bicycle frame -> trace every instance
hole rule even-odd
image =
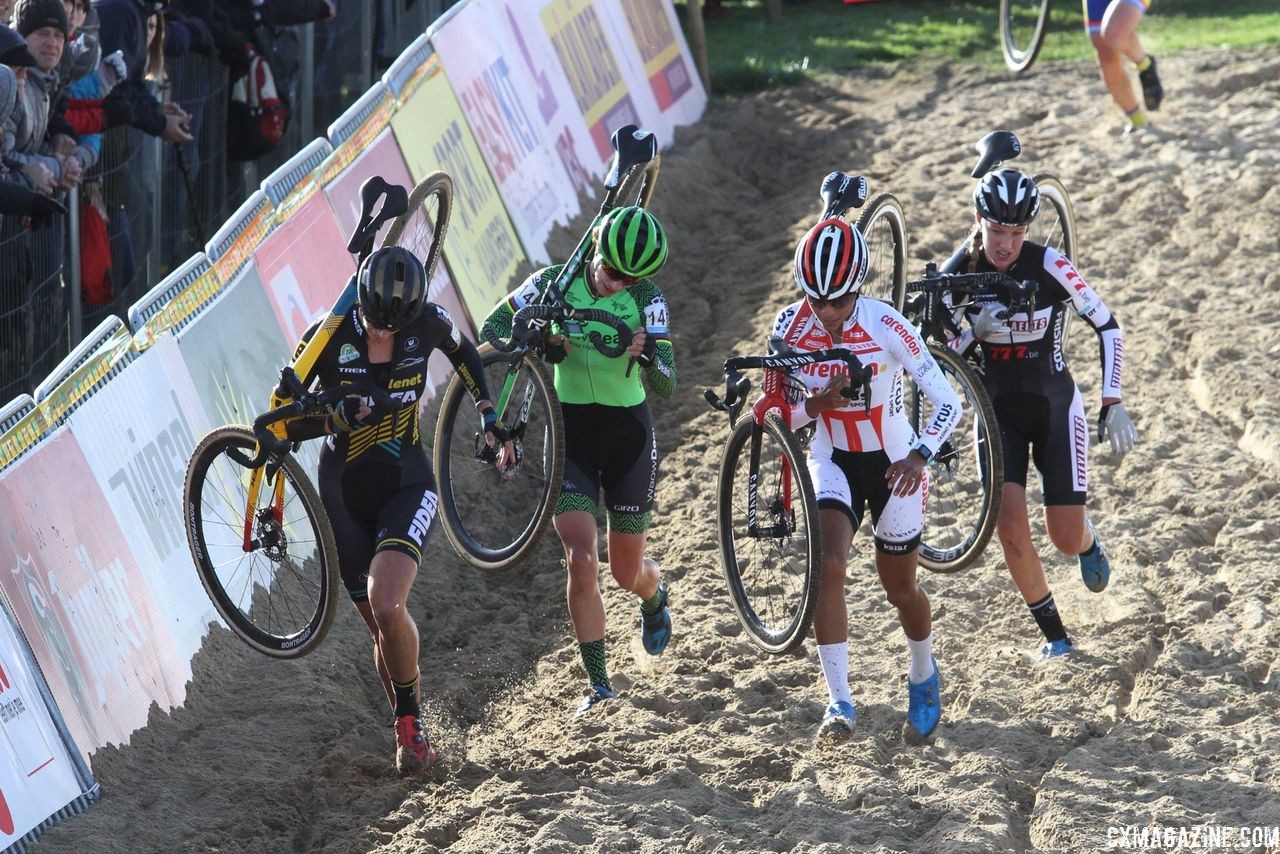
[[[754,538],[775,538],[787,536],[794,532],[794,513],[791,506],[792,472],[784,457],[781,472],[783,528],[775,525],[762,529],[757,520],[758,479],[764,420],[769,411],[777,411],[788,430],[792,429],[791,418],[792,403],[788,398],[788,370],[807,365],[830,361],[841,361],[848,367],[851,384],[862,385],[864,404],[869,409],[871,371],[861,364],[855,355],[843,348],[828,348],[808,353],[782,351],[762,356],[735,357],[725,361],[726,398],[722,400],[709,389],[703,395],[713,407],[729,414],[731,426],[736,423],[751,385],[750,380],[740,373],[744,369],[763,368],[765,373],[760,396],[752,407],[753,424],[750,449],[747,509],[749,535]],[[771,346],[780,347],[781,342],[774,339]]]

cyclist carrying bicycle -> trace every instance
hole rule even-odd
[[[290,424],[289,438],[298,440],[325,436],[318,472],[319,493],[334,534],[343,583],[374,639],[374,663],[395,715],[396,767],[403,776],[423,774],[438,758],[423,726],[420,706],[419,633],[406,605],[437,509],[435,478],[419,435],[419,405],[426,391],[428,358],[436,349],[444,353],[464,380],[485,422],[487,441],[493,446],[499,437],[479,355],[444,308],[429,302],[426,272],[419,258],[404,248],[393,246],[375,250],[362,263],[356,275],[358,301],[338,322],[332,339],[303,383],[325,389],[353,381],[368,381],[387,391],[394,403],[389,409],[359,395],[348,396],[326,416]],[[318,323],[305,332],[297,352],[316,334]]]
[[[966,311],[971,325],[952,345],[955,349],[980,353],[984,384],[990,396],[1003,441],[1004,483],[997,529],[1010,574],[1046,639],[1040,655],[1047,659],[1075,651],[1049,589],[1044,567],[1033,546],[1027,509],[1026,482],[1029,462],[1034,462],[1040,476],[1045,505],[1045,525],[1050,538],[1061,553],[1078,556],[1081,575],[1089,591],[1100,592],[1107,587],[1111,570],[1109,559],[1086,515],[1088,430],[1082,397],[1067,367],[1061,343],[1069,306],[1089,324],[1098,336],[1102,369],[1102,397],[1098,423],[1098,442],[1109,437],[1114,452],[1121,456],[1134,446],[1138,435],[1120,399],[1124,341],[1117,319],[1067,258],[1052,248],[1024,240],[1029,226],[1039,212],[1040,194],[1031,177],[1007,167],[984,175],[973,192],[976,224],[969,240],[943,267],[958,272],[999,272],[1038,283],[1032,311],[1012,315],[999,290],[975,297],[975,305]]]
[[[843,346],[874,370],[868,401],[861,390],[848,398],[848,374],[830,362],[807,366],[796,373],[810,393],[790,411],[792,428],[818,422],[808,453],[808,466],[816,492],[822,541],[822,571],[813,628],[830,701],[818,732],[823,736],[840,739],[850,736],[856,716],[848,680],[848,621],[844,587],[849,548],[867,507],[875,528],[875,566],[889,602],[897,609],[910,651],[908,678],[908,723],[922,736],[934,731],[941,717],[939,671],[932,653],[932,619],[929,598],[917,582],[917,555],[924,523],[929,478],[927,465],[960,418],[960,402],[913,325],[889,304],[858,294],[868,269],[868,247],[860,232],[841,218],[830,218],[813,225],[796,247],[793,273],[805,297],[784,309],[776,318],[773,335],[798,353]],[[916,436],[902,405],[904,368],[936,407],[922,435]]]
[[[590,688],[576,711],[579,718],[598,703],[614,697],[606,663],[605,610],[599,586],[598,531],[594,513],[602,489],[608,518],[608,562],[616,584],[640,598],[642,642],[649,655],[662,654],[672,634],[667,591],[656,562],[644,555],[658,473],[659,455],[645,388],[669,398],[676,386],[675,356],[669,334],[669,314],[665,297],[651,278],[665,265],[669,248],[660,222],[643,207],[619,207],[605,214],[595,228],[593,257],[564,290],[564,300],[576,308],[601,309],[618,316],[636,331],[626,357],[608,358],[588,343],[588,332],[597,331],[616,344],[616,331],[600,323],[573,323],[551,330],[546,359],[555,365],[554,383],[564,420],[566,451],[563,485],[555,509],[554,525],[563,545],[568,568],[567,603]],[[483,324],[492,333],[509,338],[515,311],[538,301],[562,269],[553,265],[535,273],[493,309]],[[642,368],[633,371],[632,360]]]

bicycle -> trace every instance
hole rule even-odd
[[[998,16],[1001,47],[1007,67],[1015,73],[1023,73],[1034,63],[1043,44],[1049,20],[1051,0],[1000,0]]]
[[[729,358],[724,364],[726,393],[723,400],[710,388],[703,393],[710,406],[728,414],[732,431],[721,461],[718,483],[717,518],[722,565],[735,611],[750,639],[765,652],[780,654],[792,651],[801,644],[810,627],[818,596],[821,567],[821,540],[816,496],[805,458],[804,442],[790,427],[790,408],[805,397],[804,385],[791,374],[797,368],[829,361],[842,361],[850,375],[850,386],[842,394],[852,400],[859,392],[869,407],[871,372],[847,348],[837,347],[806,353],[789,352],[779,339],[770,339],[768,354]],[[752,384],[740,371],[750,369],[766,370],[760,398],[753,404],[750,418],[738,421]]]
[[[581,271],[593,246],[592,231],[603,215],[617,206],[649,204],[660,166],[656,137],[629,124],[613,134],[614,159],[604,184],[607,192],[595,217],[557,277],[538,302],[517,312],[518,327],[509,342],[487,336],[480,349],[489,386],[500,390],[495,401],[499,427],[511,438],[517,456],[514,469],[498,471],[496,452],[485,445],[479,416],[468,403],[463,383],[455,376],[442,396],[436,425],[433,456],[440,483],[440,508],[445,534],[459,556],[481,570],[498,573],[514,567],[535,548],[551,522],[563,475],[565,444],[563,421],[550,372],[542,360],[553,322],[602,322],[616,329],[620,345],[606,355],[620,355],[631,341],[631,332],[609,313],[576,311],[564,302],[563,292]]]
[[[1037,285],[1034,281],[1020,281],[1002,273],[946,273],[931,262],[926,265],[924,279],[906,283],[907,293],[918,294],[907,306],[906,316],[918,326],[932,356],[962,400],[961,419],[932,460],[929,505],[920,544],[919,563],[936,572],[953,573],[969,567],[985,549],[993,533],[999,513],[1003,481],[1003,453],[994,408],[978,373],[966,357],[949,347],[948,340],[961,332],[951,318],[975,304],[972,297],[983,287],[998,287],[1008,295],[1011,310],[1000,313],[1001,320],[1023,312],[1031,314]],[[906,411],[917,434],[925,426],[924,396],[913,382],[908,384]]]
[[[384,407],[393,403],[385,391],[363,381],[316,392],[307,391],[306,381],[342,320],[354,307],[358,290],[353,276],[311,339],[282,370],[266,411],[251,426],[225,425],[202,437],[189,459],[183,488],[187,540],[201,583],[232,632],[251,647],[271,657],[290,659],[307,654],[323,640],[333,623],[340,584],[336,542],[318,494],[293,454],[302,443],[289,439],[288,426],[297,420],[326,415],[331,405],[354,393],[366,395]],[[362,215],[347,247],[361,262],[372,252],[379,228],[390,221],[389,234],[403,235],[416,216],[426,218],[433,238],[424,255],[428,281],[438,261],[452,206],[452,181],[443,173],[433,173],[420,181],[411,194],[374,176],[361,187]]]

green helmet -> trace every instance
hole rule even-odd
[[[638,278],[652,276],[660,270],[667,260],[668,250],[665,234],[661,225],[653,215],[643,208],[632,206],[613,209],[604,215],[597,227],[597,250],[603,263],[625,275]]]

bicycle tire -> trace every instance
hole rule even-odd
[[[647,162],[633,165],[622,175],[616,188],[607,192],[602,207],[604,211],[626,206],[636,206],[647,208],[655,190],[660,166],[660,155]]]
[[[720,468],[717,511],[722,564],[733,607],[750,640],[767,653],[782,654],[799,647],[810,627],[817,601],[821,568],[821,541],[817,504],[803,449],[777,412],[768,412],[759,428],[750,416],[739,421],[725,449]],[[753,481],[759,485],[757,509],[771,526],[781,522],[781,476],[783,464],[792,469],[792,510],[797,519],[793,534],[783,537],[754,537],[748,536],[747,491]],[[754,434],[760,436],[759,467],[754,470],[749,449],[742,469],[744,447],[748,448]]]
[[[930,465],[929,499],[919,553],[920,564],[935,572],[952,573],[965,569],[980,556],[988,544],[996,525],[1003,487],[1003,460],[999,429],[990,399],[975,369],[960,355],[941,345],[930,343],[928,349],[961,398],[961,419]],[[918,436],[925,425],[925,396],[913,382],[908,382],[907,411],[914,430]]]
[[[890,303],[897,311],[902,311],[905,303],[906,259],[906,229],[905,216],[900,202],[892,193],[882,193],[864,207],[855,225],[867,241],[869,252],[869,270],[861,290],[862,294]]]
[[[1051,0],[999,0],[999,30],[1001,46],[1006,66],[1015,73],[1023,73],[1034,63],[1043,44],[1050,14]],[[1033,16],[1034,22],[1029,28],[1023,23]]]
[[[460,377],[454,375],[443,394],[436,424],[433,457],[439,484],[441,516],[446,535],[454,550],[471,565],[488,572],[501,572],[512,568],[533,550],[551,522],[563,479],[565,444],[563,418],[550,373],[538,359],[528,355],[521,360],[503,423],[510,429],[516,422],[509,416],[513,406],[526,411],[526,425],[515,439],[523,462],[517,475],[510,479],[503,478],[492,463],[477,458],[478,442],[483,442],[479,417]],[[479,347],[490,389],[502,388],[509,359],[485,343]],[[541,459],[541,467],[529,466],[530,459]],[[471,419],[459,417],[464,410]]]
[[[201,581],[212,602],[233,633],[252,648],[268,656],[284,659],[298,658],[313,650],[327,636],[337,609],[340,577],[335,539],[320,498],[296,459],[287,456],[277,477],[286,477],[285,523],[273,532],[255,528],[256,535],[284,537],[285,558],[270,555],[275,546],[243,551],[243,521],[247,500],[248,471],[225,454],[232,448],[251,454],[256,445],[252,431],[247,426],[229,425],[211,431],[198,444],[189,461],[184,486],[188,544]],[[270,504],[272,489],[264,482],[260,508]],[[296,556],[287,553],[290,545],[303,547],[303,554]],[[289,621],[292,625],[277,625],[276,618]]]
[[[437,171],[429,174],[417,183],[409,195],[406,212],[393,220],[384,235],[380,248],[391,246],[400,246],[413,252],[423,263],[429,283],[439,261],[452,210],[453,194],[453,181],[446,173]],[[433,198],[437,199],[434,213],[428,203]]]
[[[1063,183],[1055,176],[1049,173],[1040,173],[1033,177],[1041,196],[1042,201],[1039,214],[1029,230],[1028,238],[1055,249],[1066,257],[1074,264],[1078,262],[1078,245],[1072,204]],[[1063,325],[1061,346],[1065,348],[1073,323],[1074,311],[1067,311]],[[1049,221],[1046,217],[1054,217],[1053,222]]]

